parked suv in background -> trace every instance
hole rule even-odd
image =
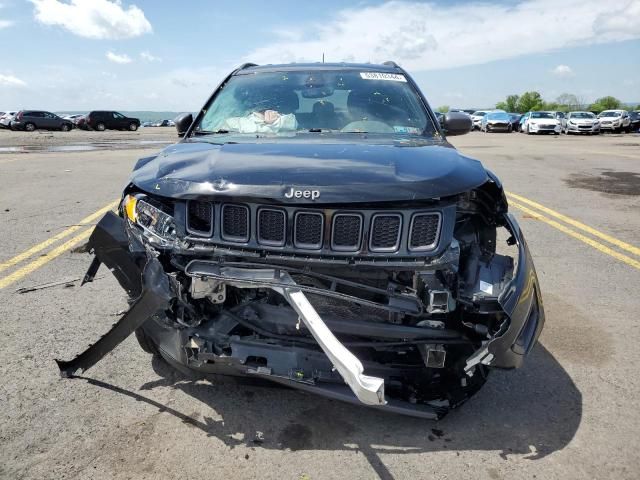
[[[140,120],[137,118],[133,118],[127,117],[116,111],[91,111],[86,115],[83,127],[99,131],[103,131],[108,129],[117,130],[123,130],[136,131],[140,126]]]
[[[600,121],[600,126],[601,130],[605,131],[618,132],[629,131],[631,120],[628,111],[624,110],[607,110],[602,112],[597,116]]]
[[[72,123],[68,120],[64,119],[53,113],[45,111],[40,111],[24,110],[17,113],[10,123],[10,128],[13,130],[18,130],[33,131],[37,129],[52,130],[70,131],[73,127]]]

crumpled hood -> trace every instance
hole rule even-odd
[[[445,143],[431,144],[410,144],[326,143],[286,141],[278,140],[267,143],[228,143],[220,145],[201,142],[183,142],[168,147],[156,156],[140,160],[132,173],[131,182],[142,190],[173,198],[197,198],[214,196],[279,203],[311,203],[310,197],[290,195],[295,190],[316,192],[313,204],[353,202],[403,201],[443,197],[465,192],[484,183],[489,177],[480,162],[463,156]]]

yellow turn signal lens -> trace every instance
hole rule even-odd
[[[133,195],[128,195],[123,199],[123,204],[124,208],[127,218],[133,222],[135,222],[137,217],[136,212],[137,199]]]

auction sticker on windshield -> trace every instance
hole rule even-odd
[[[407,82],[405,76],[401,74],[397,74],[378,72],[360,72],[361,79],[372,80],[381,80],[401,82]]]

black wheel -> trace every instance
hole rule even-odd
[[[61,127],[61,131],[66,132],[70,131],[71,129],[70,125],[68,124],[62,124]]]
[[[146,334],[142,328],[135,329],[135,335],[138,342],[143,351],[152,355],[159,355],[159,352],[156,346]]]
[[[26,123],[24,127],[25,131],[32,132],[36,130],[36,125],[30,122],[28,123]]]
[[[100,122],[96,124],[96,130],[100,131],[104,131],[105,129],[105,124],[101,122]]]
[[[138,129],[138,125],[134,122],[133,122],[129,124],[129,131],[136,131]]]

